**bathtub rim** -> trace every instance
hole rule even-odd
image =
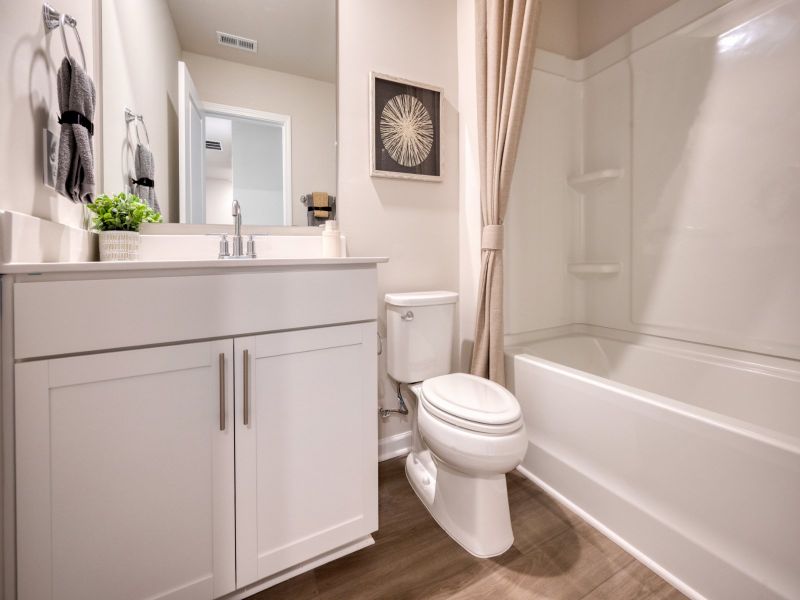
[[[512,358],[512,370],[516,373],[518,362],[528,363],[602,389],[620,394],[632,400],[636,400],[671,413],[735,435],[743,436],[749,439],[795,455],[800,457],[800,437],[758,425],[721,413],[702,408],[686,402],[590,373],[536,356],[523,351],[524,345],[506,347],[506,354]],[[557,338],[584,334],[590,337],[607,337],[578,332],[574,334],[562,334],[528,342],[530,344]]]
[[[743,349],[653,333],[637,331],[580,323],[574,323],[504,335],[504,348],[507,356],[517,354],[513,350],[522,348],[527,345],[559,337],[574,335],[585,335],[660,349],[710,357],[715,360],[726,360],[752,364],[762,367],[793,373],[795,377],[800,378],[800,359],[791,356]]]

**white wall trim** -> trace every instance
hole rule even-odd
[[[545,493],[577,515],[589,525],[611,540],[647,567],[665,580],[671,585],[693,600],[708,600],[704,596],[684,582],[618,534],[561,494],[549,485],[537,477],[523,466],[518,466],[517,471],[542,489]]]
[[[534,69],[544,72],[563,77],[573,81],[580,81],[582,77],[581,69],[582,61],[571,59],[563,55],[542,49],[537,48],[534,57]]]
[[[697,20],[731,2],[733,0],[682,0],[670,6],[631,29],[631,50],[636,51],[657,41],[675,31]]]
[[[406,455],[410,452],[411,446],[412,434],[410,430],[402,433],[396,434],[379,440],[378,449],[378,458],[379,462]]]
[[[576,70],[579,74],[577,81],[584,81],[622,61],[626,60],[631,54],[631,46],[632,30],[622,35],[603,47],[583,59],[576,61],[578,63]]]

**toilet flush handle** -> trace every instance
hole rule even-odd
[[[412,321],[414,318],[414,314],[412,311],[408,310],[404,315],[401,315],[401,320],[406,321]]]

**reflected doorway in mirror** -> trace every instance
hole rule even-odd
[[[291,116],[201,101],[185,64],[179,63],[180,129],[180,222],[195,224],[223,224],[229,221],[230,206],[234,199],[241,204],[245,224],[262,225],[292,225],[291,142]]]

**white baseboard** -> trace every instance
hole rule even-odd
[[[393,458],[406,455],[410,452],[411,446],[411,431],[408,431],[385,438],[379,439],[379,453],[378,460],[381,462]]]
[[[574,503],[532,473],[521,464],[516,470],[539,487],[547,494],[576,514],[589,525],[610,539],[639,561],[685,595],[693,600],[707,600],[705,597],[647,555]]]

